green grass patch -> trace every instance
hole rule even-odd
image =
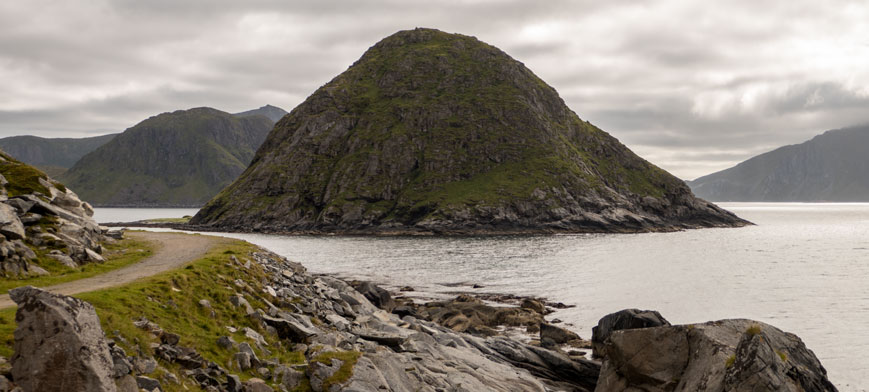
[[[175,223],[184,224],[189,222],[192,217],[193,216],[187,215],[180,218],[159,218],[144,220],[145,223]]]
[[[730,355],[726,360],[725,365],[728,369],[732,367],[735,362],[736,358],[736,356],[734,355]]]
[[[75,295],[95,306],[107,337],[122,336],[129,344],[118,343],[132,356],[139,350],[153,356],[150,344],[158,341],[153,335],[134,326],[132,322],[143,317],[159,325],[163,330],[178,334],[181,338],[179,345],[194,348],[206,359],[226,367],[236,350],[222,348],[215,343],[220,336],[230,336],[237,342],[249,342],[261,360],[273,358],[286,365],[303,364],[305,359],[303,353],[292,351],[291,345],[268,333],[248,318],[243,308],[236,308],[229,301],[230,296],[245,292],[233,282],[237,280],[244,282],[256,293],[262,292],[262,283],[266,278],[259,264],[255,263],[248,269],[233,263],[230,258],[234,255],[244,263],[244,259],[259,248],[245,242],[228,240],[211,249],[205,256],[180,268],[134,282],[125,286]],[[0,354],[9,357],[12,353],[15,308],[0,311]],[[272,355],[266,355],[240,331],[245,327],[250,327],[264,336]],[[259,376],[251,370],[244,372],[230,365],[227,369],[244,380]],[[253,307],[267,309],[266,305],[255,296],[243,295]],[[184,380],[183,371],[166,363],[160,364]],[[184,386],[167,384],[165,391],[185,390]],[[202,307],[198,302],[202,299],[209,300],[211,308]],[[227,325],[238,329],[237,333],[229,333]],[[187,388],[194,387],[188,381]]]
[[[340,352],[329,352],[323,353],[314,358],[313,361],[327,365],[331,365],[331,359],[337,359],[343,362],[340,368],[334,374],[323,381],[322,389],[327,391],[331,390],[331,386],[336,385],[340,385],[346,382],[352,376],[354,367],[361,354],[360,352],[352,351],[344,351]]]
[[[51,275],[23,278],[0,278],[0,294],[4,294],[14,288],[29,285],[40,287],[45,287],[86,278],[101,274],[139,262],[153,254],[155,244],[145,241],[128,238],[112,244],[104,245],[104,256],[107,260],[102,263],[89,263],[75,269],[68,268],[50,257],[45,256],[46,251],[36,250],[40,258],[38,264],[51,273]]]

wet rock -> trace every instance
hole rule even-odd
[[[387,311],[388,312],[392,310],[395,306],[395,302],[389,292],[370,282],[360,282],[351,282],[351,286],[360,293],[374,305],[379,308]]]
[[[529,309],[535,312],[542,314],[546,314],[547,312],[544,303],[540,301],[534,299],[528,298],[524,298],[519,306],[522,308]]]
[[[605,343],[604,357],[597,391],[626,390],[640,390],[652,392],[677,390],[730,391],[837,391],[827,378],[826,371],[815,356],[796,335],[786,333],[770,325],[750,320],[738,319],[696,324],[620,330],[613,333]]]
[[[668,326],[671,324],[656,311],[633,309],[626,309],[605,316],[599,320],[598,325],[593,327],[592,334],[593,356],[598,357],[603,355],[602,349],[603,349],[605,342],[614,331],[630,329],[656,327],[661,326]]]
[[[556,344],[563,344],[571,341],[580,339],[579,335],[571,331],[552,325],[543,322],[540,326],[540,340],[548,339],[552,341]]]
[[[92,391],[115,391],[116,387],[111,377],[114,369],[114,363],[95,310],[90,304],[75,298],[53,294],[30,286],[10,290],[10,298],[19,305],[16,314],[17,328],[15,332],[14,355],[12,359],[12,375],[16,384],[26,391],[67,391],[71,390]]]

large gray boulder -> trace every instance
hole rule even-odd
[[[784,332],[770,325],[751,320],[737,319],[708,322],[703,324],[668,326],[638,329],[626,329],[613,332],[605,342],[604,357],[596,391],[620,391],[633,390],[650,392],[669,391],[837,391],[827,378],[826,371],[815,356],[796,335]]]
[[[671,325],[667,320],[656,311],[648,310],[630,309],[626,309],[605,316],[599,320],[598,326],[593,327],[592,334],[593,354],[596,358],[603,356],[603,351],[604,344],[613,332],[620,330],[628,329],[645,328]]]
[[[21,239],[25,237],[25,229],[18,216],[16,209],[6,204],[0,203],[0,234],[11,240]]]
[[[31,286],[13,289],[9,292],[11,299],[19,305],[16,315],[17,327],[14,334],[14,354],[12,358],[12,374],[14,382],[25,391],[116,391],[116,386],[111,377],[114,365],[107,341],[100,326],[99,319],[92,305],[75,298],[53,294]]]

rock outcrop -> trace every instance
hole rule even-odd
[[[627,309],[604,316],[592,330],[592,336],[593,352],[595,357],[601,357],[605,342],[611,336],[613,332],[620,330],[646,328],[671,325],[659,312],[650,310]]]
[[[698,178],[687,183],[698,196],[715,201],[802,202],[865,202],[869,200],[869,157],[865,152],[869,142],[869,125],[828,131],[801,144],[785,146],[749,159],[733,167]]]
[[[827,378],[826,371],[819,361],[797,336],[780,330],[770,325],[750,320],[736,319],[695,324],[619,330],[612,332],[601,347],[603,363],[596,391],[644,390],[649,392],[666,391],[837,391],[835,387]]]
[[[128,129],[105,144],[83,157],[59,179],[76,192],[85,200],[96,206],[154,207],[199,207],[230,183],[245,169],[275,122],[259,113],[237,116],[212,108],[195,108],[161,114],[147,119]]]
[[[74,268],[86,263],[103,261],[101,243],[106,240],[107,229],[102,228],[92,219],[93,209],[89,204],[81,201],[75,193],[36,169],[0,152],[0,274],[9,277],[19,277],[48,274],[46,270],[39,266],[40,262],[53,260],[67,267]]]
[[[556,92],[523,65],[500,50],[471,37],[426,29],[399,32],[375,44],[353,66],[319,89],[278,123],[241,177],[210,201],[190,222],[205,228],[240,231],[292,232],[405,233],[628,232],[745,225],[745,221],[694,196],[682,181],[636,155],[614,138],[581,118],[568,108]]]
[[[70,297],[52,294],[30,286],[10,290],[10,298],[18,304],[16,316],[17,327],[15,331],[14,354],[12,358],[12,374],[14,383],[25,391],[57,392],[78,391],[113,392],[117,390],[113,377],[114,364],[108,343],[100,326],[100,321],[93,307],[86,302]]]

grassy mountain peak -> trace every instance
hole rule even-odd
[[[277,231],[459,231],[613,231],[738,224],[741,220],[694,197],[683,182],[635,155],[617,140],[575,114],[564,103],[555,90],[506,53],[473,37],[428,29],[397,32],[374,45],[346,71],[322,87],[278,123],[242,176],[205,206],[192,222],[230,229]]]

